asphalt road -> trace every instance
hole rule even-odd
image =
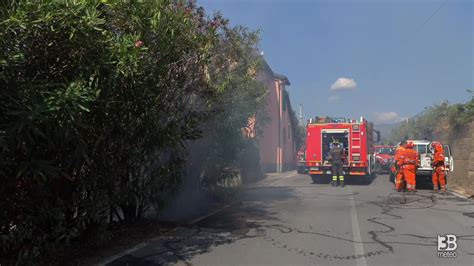
[[[281,174],[269,176],[257,184],[241,189],[238,202],[198,222],[192,226],[180,228],[174,235],[145,243],[127,254],[107,264],[110,265],[291,265],[474,265],[474,202],[451,195],[446,196],[434,195],[428,190],[421,190],[415,195],[403,196],[394,192],[385,174],[367,182],[351,182],[344,188],[334,188],[324,184],[313,184],[309,176],[297,175],[294,171]],[[453,234],[457,236],[457,258],[437,258],[437,235],[438,235]]]

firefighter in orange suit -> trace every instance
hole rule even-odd
[[[405,149],[406,141],[402,141],[396,149],[394,159],[394,165],[393,163],[395,178],[395,187],[398,192],[400,192],[405,189],[405,181],[401,167],[403,165],[403,161],[401,160],[401,156],[404,149]]]
[[[431,145],[434,151],[434,155],[432,163],[433,171],[432,179],[433,185],[433,189],[436,193],[438,190],[438,183],[441,187],[441,191],[446,194],[446,188],[445,165],[445,161],[444,150],[442,144],[438,142],[433,142]]]
[[[406,146],[401,152],[400,159],[402,163],[401,169],[406,182],[406,185],[409,192],[416,192],[416,170],[419,165],[419,155],[417,151],[413,149],[414,145],[413,142],[407,142]]]

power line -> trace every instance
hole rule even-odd
[[[449,0],[445,0],[429,17],[420,25],[422,26],[420,26],[418,31],[422,29],[436,14]]]
[[[408,44],[409,40],[411,42],[420,37],[420,35],[418,34],[429,21],[444,7],[449,0],[445,0],[426,20],[417,28],[419,29],[414,29],[414,30],[410,35],[405,38],[401,40],[400,39],[401,44]]]

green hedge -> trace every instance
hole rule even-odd
[[[250,116],[259,113],[264,90],[254,79],[260,65],[253,52],[259,36],[240,27],[231,28],[220,14],[208,17],[203,9],[188,1],[58,1],[5,1],[0,4],[0,180],[0,257],[15,256],[19,264],[35,263],[47,252],[53,252],[79,240],[94,236],[97,241],[103,239],[107,220],[117,219],[130,224],[144,217],[151,206],[163,206],[164,195],[179,187],[185,162],[186,142],[201,137],[201,124],[226,121],[212,133],[220,137],[212,155],[219,158],[228,153],[237,154],[245,145],[241,131]],[[227,169],[237,164],[235,156],[223,159],[217,170]],[[218,144],[229,141],[237,145],[230,145],[223,151]],[[211,186],[220,181],[207,179],[202,185]]]

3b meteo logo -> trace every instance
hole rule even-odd
[[[456,235],[448,234],[444,236],[438,235],[437,238],[437,250],[438,250],[437,254],[438,258],[456,258],[457,256],[457,252],[455,251],[458,247],[457,243],[457,239]]]

